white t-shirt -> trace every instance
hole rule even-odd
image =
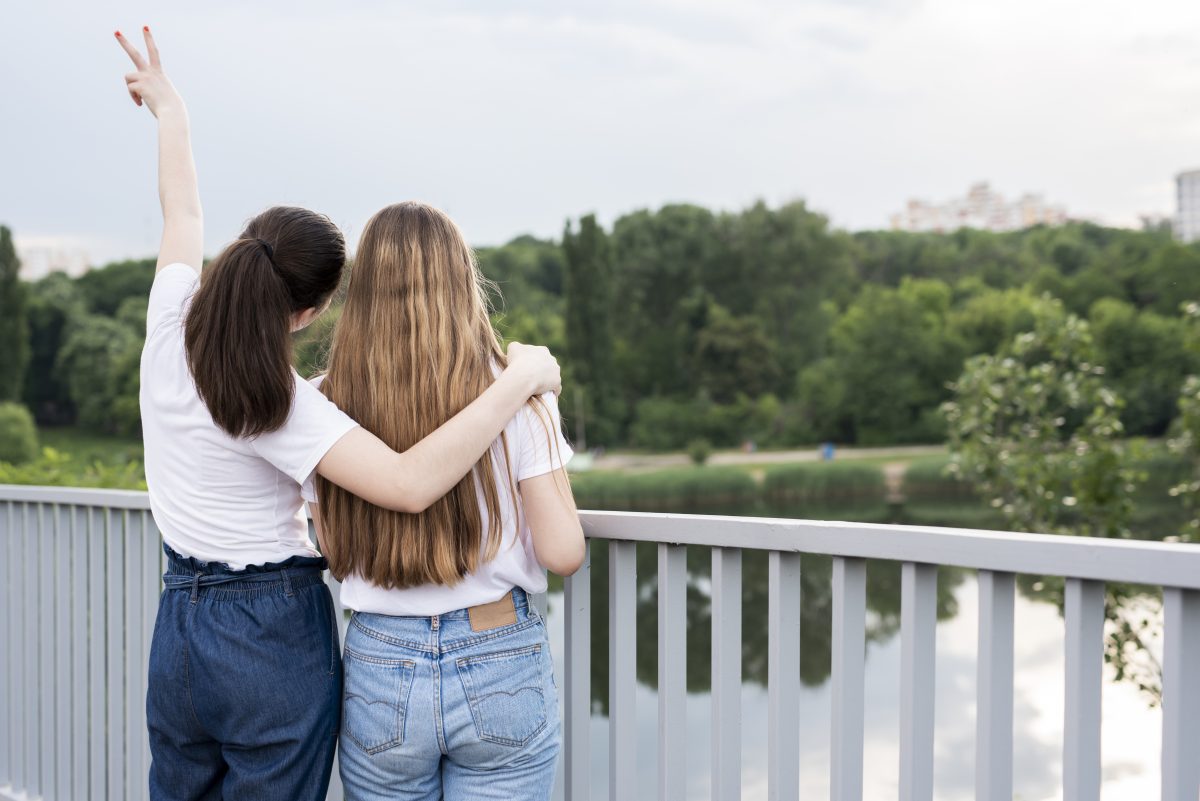
[[[502,512],[502,541],[496,556],[452,587],[433,583],[406,589],[385,589],[355,574],[346,577],[341,586],[340,595],[342,606],[357,611],[402,616],[431,616],[497,600],[517,586],[529,593],[543,593],[547,587],[546,573],[536,559],[531,533],[523,512],[515,517],[513,499],[506,476],[507,466],[501,440],[497,439],[491,451],[495,467],[499,505]],[[514,479],[518,482],[563,468],[574,454],[562,433],[556,394],[551,392],[541,396],[550,414],[544,424],[542,415],[527,404],[506,426],[505,431]],[[315,478],[304,485],[304,498],[315,503]],[[486,538],[488,519],[485,503],[481,493],[480,504],[482,529]],[[515,502],[520,510],[519,492]]]
[[[152,514],[167,544],[179,553],[209,562],[224,562],[234,569],[280,561],[296,555],[318,556],[310,541],[299,487],[331,447],[357,424],[295,372],[295,400],[287,421],[280,429],[251,438],[232,438],[216,426],[195,387],[186,359],[183,325],[187,307],[200,279],[196,271],[185,264],[173,264],[158,272],[149,297],[146,340],[142,354],[140,403],[145,447],[145,468]]]

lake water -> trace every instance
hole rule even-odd
[[[1019,576],[1015,611],[1014,800],[1049,801],[1061,798],[1064,630],[1054,581]],[[935,737],[935,798],[939,801],[967,801],[974,798],[974,745],[977,614],[977,584],[974,572],[943,567],[939,573]],[[900,637],[900,571],[898,563],[868,562],[868,641],[866,650],[864,792],[866,800],[898,797]],[[829,558],[805,557],[803,563],[801,618],[800,768],[802,800],[829,798],[831,594]],[[1106,801],[1142,801],[1159,796],[1160,710],[1129,681],[1115,681],[1113,669],[1106,665],[1103,695],[1103,796]],[[743,558],[742,798],[767,798],[767,555],[748,551]],[[688,799],[709,799],[711,698],[709,693],[710,625],[707,589],[709,551],[689,548],[688,696]],[[657,650],[656,549],[651,543],[638,546],[637,720],[640,787],[644,798],[654,798],[657,785]],[[593,543],[592,798],[607,798],[608,723],[607,718],[607,545]],[[548,623],[561,687],[563,627],[561,591],[550,593]],[[1149,615],[1153,632],[1162,631],[1157,600],[1135,597],[1130,603]],[[971,509],[946,507],[946,524],[960,525]],[[851,509],[837,514],[805,514],[811,518],[855,519]],[[935,523],[937,508],[920,513],[922,523]],[[878,519],[880,510],[860,511],[859,518]],[[999,527],[998,521],[982,518],[974,526]],[[1149,646],[1157,659],[1157,638]]]

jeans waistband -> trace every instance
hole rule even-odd
[[[191,590],[191,600],[195,602],[201,588],[219,587],[228,591],[268,590],[272,585],[279,585],[288,597],[297,589],[324,581],[322,574],[327,561],[322,557],[295,556],[278,563],[248,566],[244,569],[236,570],[221,562],[206,562],[179,554],[164,543],[164,550],[168,559],[168,566],[163,578],[164,588],[170,590]]]

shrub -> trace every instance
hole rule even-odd
[[[882,469],[877,466],[835,462],[815,462],[781,465],[766,469],[763,492],[774,501],[794,500],[806,500],[883,499],[885,492],[885,482]]]
[[[688,445],[688,455],[694,465],[701,466],[705,464],[711,454],[712,448],[711,444],[707,439],[701,438],[691,440]]]
[[[15,403],[0,403],[0,461],[12,464],[23,464],[36,458],[38,454],[38,445],[36,429],[32,415],[25,407]]]
[[[949,456],[931,456],[915,459],[909,464],[904,474],[903,485],[904,496],[909,499],[977,499],[978,495],[972,484],[953,475],[949,470],[951,460]]]

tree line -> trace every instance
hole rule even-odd
[[[569,429],[589,445],[676,449],[700,439],[725,447],[749,441],[768,447],[830,442],[869,444],[944,441],[947,426],[939,411],[969,358],[999,352],[1016,334],[1032,330],[1045,295],[1088,323],[1105,380],[1124,400],[1120,418],[1129,435],[1162,436],[1175,418],[1183,380],[1200,369],[1182,306],[1200,298],[1200,247],[1175,243],[1164,230],[1136,231],[1079,223],[1002,234],[966,229],[947,234],[841,231],[800,201],[776,207],[760,203],[736,212],[715,212],[689,204],[625,214],[606,228],[590,215],[568,222],[561,237],[549,241],[527,236],[477,251],[481,270],[495,283],[496,323],[505,336],[549,345],[563,360],[566,381],[562,405]],[[154,259],[115,262],[73,279],[58,273],[34,282],[20,282],[10,231],[0,227],[0,367],[6,377],[0,399],[24,403],[41,425],[71,425],[132,435],[138,431],[138,363]],[[319,369],[338,309],[298,337],[298,363],[303,373]]]

